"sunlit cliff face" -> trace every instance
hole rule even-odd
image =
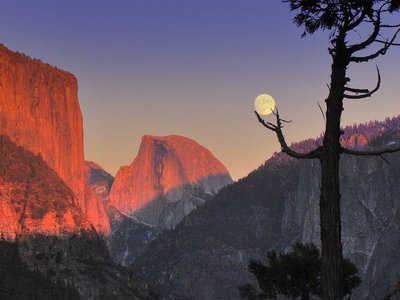
[[[186,185],[194,184],[198,184],[202,186],[206,192],[215,192],[231,181],[230,175],[224,165],[215,158],[212,153],[194,141],[185,137],[173,135],[164,137],[149,136],[147,135],[142,137],[142,142],[137,156],[133,161],[131,165],[122,167],[117,173],[109,195],[110,204],[114,206],[121,211],[129,214],[136,211],[161,195],[168,197],[168,193],[174,193],[173,199],[179,198],[180,188]]]
[[[3,239],[13,240],[18,236],[35,234],[54,235],[79,234],[83,231],[88,232],[92,231],[92,226],[81,209],[76,197],[69,187],[60,179],[56,172],[45,163],[40,156],[36,156],[30,152],[12,142],[7,136],[1,135],[0,140],[0,230]]]
[[[82,117],[77,96],[78,86],[77,81],[74,75],[18,53],[13,52],[0,45],[0,127],[2,134],[6,134],[17,144],[36,154],[40,153],[42,157],[59,175],[72,190],[83,204],[85,183],[84,170],[83,134]]]
[[[72,195],[86,217],[93,221],[94,225],[99,232],[105,234],[109,233],[110,228],[104,209],[103,204],[91,196],[86,189],[85,174],[82,116],[77,96],[78,84],[74,75],[22,54],[11,51],[0,44],[0,128],[1,134],[5,134],[14,142],[35,154],[39,154],[43,159],[57,174],[71,190]],[[37,223],[39,219],[43,222],[39,227],[51,231],[61,216],[48,214],[45,219],[37,218],[32,219],[32,226]],[[70,215],[66,214],[64,218],[65,224],[72,224]]]

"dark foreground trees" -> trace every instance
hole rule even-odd
[[[254,260],[250,261],[249,268],[250,272],[256,276],[259,286],[262,291],[260,294],[250,283],[238,288],[242,297],[250,300],[257,299],[276,299],[278,295],[283,295],[292,299],[310,300],[312,296],[321,296],[321,259],[319,250],[314,244],[310,243],[306,244],[296,243],[292,246],[292,252],[278,254],[274,251],[267,252],[268,266],[262,263]],[[342,296],[349,295],[353,289],[357,287],[361,282],[360,278],[356,275],[357,269],[355,265],[347,259],[343,259],[343,265],[344,269],[343,276],[343,285]]]
[[[283,152],[297,159],[319,159],[321,166],[320,223],[321,229],[321,251],[322,273],[321,281],[322,299],[342,300],[343,281],[343,272],[340,209],[339,162],[341,153],[356,155],[380,155],[393,152],[400,151],[399,146],[375,151],[358,151],[341,147],[340,138],[343,133],[340,125],[344,99],[359,100],[371,97],[380,87],[381,80],[378,68],[378,83],[373,89],[361,88],[356,88],[349,86],[350,80],[347,76],[347,69],[353,63],[359,63],[368,62],[386,53],[390,47],[399,45],[396,40],[400,30],[400,23],[384,23],[384,16],[398,11],[400,7],[400,0],[351,0],[347,1],[335,0],[284,0],[296,14],[294,18],[295,24],[305,28],[304,35],[313,33],[318,30],[331,30],[330,38],[331,46],[328,50],[332,60],[329,93],[326,100],[324,135],[322,145],[307,153],[299,153],[293,150],[287,145],[282,130],[282,124],[287,122],[280,118],[278,111],[275,111],[276,123],[266,122],[256,113],[260,123],[267,128],[275,132],[279,141]],[[359,28],[369,30],[368,34],[364,39],[359,36]]]

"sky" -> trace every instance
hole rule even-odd
[[[302,30],[292,23],[293,15],[284,2],[273,0],[58,0],[0,0],[0,42],[12,50],[21,52],[73,73],[79,81],[79,99],[84,120],[85,158],[99,164],[114,175],[121,166],[130,164],[136,155],[143,134],[160,135],[179,134],[193,139],[211,151],[228,169],[234,179],[242,178],[260,165],[280,148],[274,134],[264,129],[255,119],[253,103],[257,94],[266,93],[273,95],[282,117],[293,121],[284,128],[288,143],[321,135],[324,123],[317,102],[324,106],[330,74],[330,58],[327,51],[329,44],[329,32],[321,32],[301,39]],[[391,49],[386,55],[370,64],[350,66],[349,74],[355,87],[372,88],[376,82],[375,63],[379,66],[382,77],[382,88],[372,99],[357,101],[346,101],[342,124],[347,125],[395,116],[400,113],[399,93],[400,49]],[[364,33],[360,31],[357,36],[362,37]],[[265,117],[269,121],[273,121],[272,117]]]

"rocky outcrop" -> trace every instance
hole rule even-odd
[[[104,203],[106,200],[113,181],[113,177],[102,168],[94,162],[90,162],[86,161],[85,163],[86,173],[87,174],[86,181],[87,186],[86,193],[86,213],[96,229],[100,233],[105,236],[111,236],[111,229],[109,219],[107,215]]]
[[[97,164],[93,162],[89,161],[85,161],[86,174],[87,174],[86,182],[88,187],[100,200],[104,201],[106,200],[114,180],[114,177]]]
[[[260,259],[264,260],[266,252],[271,249],[282,251],[288,250],[295,241],[319,243],[319,163],[315,161],[299,161],[288,158],[285,154],[280,153],[274,155],[266,164],[243,179],[221,190],[216,197],[190,214],[173,230],[162,234],[155,239],[145,253],[135,259],[131,267],[145,277],[170,299],[240,299],[237,287],[254,279],[247,267],[250,258]],[[372,299],[381,298],[392,289],[398,278],[400,247],[400,221],[400,153],[385,156],[389,164],[379,157],[355,157],[343,155],[341,161],[341,203],[344,255],[352,260],[358,267],[363,283],[352,295],[354,299]],[[357,128],[358,134],[370,138],[369,143],[363,147],[379,147],[397,144],[400,140],[400,127],[391,125],[400,123],[400,117]],[[316,141],[309,140],[294,146],[298,149],[305,149],[315,146]],[[363,146],[352,141],[353,133],[344,135],[355,148]]]
[[[201,205],[221,188],[232,181],[227,169],[209,151],[192,140],[181,136],[172,135],[164,137],[144,136],[137,156],[130,166],[122,167],[117,173],[109,195],[108,209],[112,225],[112,232],[111,251],[115,259],[124,265],[130,265],[137,256],[145,251],[155,237],[164,230],[173,228],[189,213]]]
[[[103,236],[107,237],[111,235],[111,231],[110,222],[108,217],[106,211],[103,201],[100,199],[98,194],[89,187],[87,187],[85,196],[86,202],[85,211],[85,215],[91,222],[98,233]]]
[[[108,205],[107,211],[111,221],[111,226],[113,229],[111,238],[109,241],[109,248],[112,258],[119,263],[126,266],[131,264],[135,258],[145,252],[146,250],[159,233],[159,229],[155,226],[143,223],[136,218],[122,213],[113,207]]]
[[[59,177],[56,172],[45,163],[40,156],[35,156],[30,152],[12,142],[8,137],[3,135],[0,140],[0,231],[3,239],[13,240],[20,235],[26,235],[39,233],[49,235],[79,234],[82,230],[91,231],[91,225],[83,213],[75,195],[71,190]]]
[[[78,86],[76,78],[72,74],[53,67],[38,60],[32,59],[25,55],[13,52],[1,45],[0,50],[0,129],[2,134],[6,134],[17,144],[24,147],[35,154],[40,154],[50,167],[54,169],[65,183],[70,187],[84,207],[85,181],[82,117],[77,96]]]
[[[130,166],[123,166],[117,173],[109,195],[110,204],[122,212],[127,214],[131,214],[141,209],[145,208],[148,204],[162,196],[166,198],[168,202],[177,202],[183,195],[187,186],[200,186],[205,193],[214,193],[232,181],[227,169],[209,151],[192,140],[181,136],[172,135],[164,137],[148,136],[144,136],[137,156]]]

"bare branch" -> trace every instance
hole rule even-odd
[[[326,120],[325,115],[321,106],[318,100],[317,103],[320,110],[324,120],[324,123],[326,123]]]
[[[357,93],[369,93],[369,90],[367,89],[359,89],[347,87],[345,87],[345,90],[350,92]]]
[[[375,40],[374,42],[385,44],[387,43],[387,41],[379,40]],[[400,46],[400,43],[392,43],[391,46]]]
[[[360,50],[364,49],[373,43],[376,38],[378,37],[380,30],[380,13],[378,12],[376,20],[373,20],[374,29],[370,36],[364,41],[360,43],[348,47],[348,50],[350,54],[352,54]]]
[[[384,154],[399,152],[400,152],[400,146],[398,146],[396,147],[383,149],[375,150],[356,150],[350,149],[343,147],[341,148],[342,152],[343,153],[352,155],[365,156],[380,156]]]
[[[279,142],[281,146],[281,151],[296,159],[315,159],[320,157],[322,152],[322,146],[319,146],[313,150],[306,153],[299,153],[291,149],[287,144],[282,131],[282,121],[287,123],[291,121],[286,121],[280,118],[277,108],[274,113],[276,117],[276,125],[266,121],[262,119],[260,115],[255,111],[258,120],[263,126],[272,131],[276,133]]]
[[[359,18],[348,25],[347,28],[348,31],[352,30],[357,27],[357,26],[361,24],[365,18],[366,14],[364,10],[362,10],[361,16]],[[356,16],[358,13],[354,16],[356,17]]]
[[[379,56],[380,55],[384,55],[389,48],[394,44],[396,44],[394,42],[397,36],[400,31],[400,27],[394,34],[391,40],[383,43],[386,45],[374,53],[370,55],[361,57],[357,57],[351,56],[349,60],[351,62],[355,62],[359,63],[362,62],[366,62]]]
[[[400,26],[400,24],[383,24],[379,27],[384,28],[399,28]]]
[[[357,89],[345,87],[345,90],[355,93],[361,93],[357,95],[353,95],[343,94],[343,97],[349,99],[363,99],[369,97],[377,91],[379,90],[381,82],[381,78],[380,74],[379,69],[377,66],[378,79],[377,86],[371,91],[370,91],[367,89]]]
[[[286,123],[290,123],[293,121],[289,120],[290,121],[282,119],[279,117],[278,109],[275,110],[272,111],[272,112],[277,118],[278,119],[282,122]]]

